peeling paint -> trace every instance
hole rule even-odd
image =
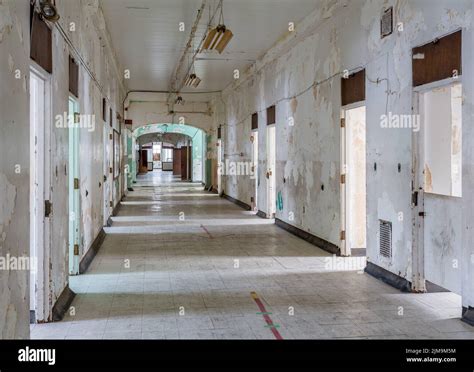
[[[2,43],[6,37],[7,36],[9,35],[12,29],[13,25],[13,19],[12,19],[9,6],[1,0],[0,1],[0,43]]]
[[[2,242],[4,242],[6,237],[6,233],[5,231],[10,224],[15,209],[16,193],[16,187],[10,183],[5,175],[0,173],[0,195],[2,195],[4,202],[0,206],[0,233],[2,237]]]

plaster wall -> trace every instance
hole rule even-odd
[[[411,129],[389,129],[381,127],[381,116],[390,112],[394,114],[411,114],[414,103],[412,97],[412,48],[459,29],[463,29],[463,83],[471,85],[472,46],[472,3],[468,1],[372,0],[321,0],[317,9],[298,24],[295,31],[286,35],[234,83],[224,90],[222,96],[226,106],[225,155],[236,160],[251,159],[251,115],[256,111],[259,116],[259,169],[258,210],[266,211],[266,108],[276,103],[277,148],[276,193],[282,197],[283,207],[277,210],[277,218],[339,246],[340,218],[340,192],[339,177],[341,173],[340,150],[341,77],[345,69],[350,72],[366,68],[367,180],[367,252],[368,260],[410,281],[412,277],[412,133]],[[463,199],[436,200],[430,213],[444,226],[454,225],[458,228],[445,231],[448,240],[459,242],[449,255],[442,255],[443,245],[429,244],[426,249],[439,250],[440,270],[444,270],[455,256],[460,258],[466,249],[473,250],[466,240],[462,246],[457,238],[461,235],[460,219],[454,214],[442,213],[441,209],[460,210],[470,196],[465,193]],[[250,177],[226,176],[224,182],[225,194],[248,203],[255,192]],[[393,257],[385,260],[379,253],[379,219],[393,222]],[[394,6],[395,29],[393,35],[380,39],[380,16],[384,8]],[[463,131],[470,131],[472,97],[472,87],[465,86],[463,117]],[[472,190],[472,168],[471,150],[466,151],[464,165],[464,186]],[[465,149],[472,147],[472,133],[468,132],[463,138]],[[473,217],[464,217],[464,224],[472,227]],[[400,21],[404,29],[397,29]],[[432,233],[441,234],[433,227]]]

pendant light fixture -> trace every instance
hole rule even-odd
[[[51,0],[39,0],[39,5],[41,13],[41,14],[45,20],[52,22],[56,22],[58,21],[60,17],[57,10],[55,6],[52,2]]]
[[[220,7],[221,12],[220,16],[219,23],[216,27],[209,30],[205,40],[201,49],[201,52],[205,50],[217,50],[221,54],[228,44],[233,37],[232,31],[226,27],[224,23],[223,8],[223,1],[221,0]]]

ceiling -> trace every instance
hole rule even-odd
[[[102,7],[115,50],[124,69],[130,69],[131,79],[125,82],[130,90],[142,90],[169,91],[170,82],[189,37],[194,22],[202,0],[101,0]],[[233,31],[234,36],[223,53],[219,54],[215,51],[198,54],[195,66],[197,75],[203,79],[198,88],[187,88],[182,90],[192,92],[219,91],[225,88],[233,79],[233,71],[237,69],[243,71],[273,45],[288,29],[288,23],[299,21],[316,7],[320,0],[224,0],[224,24]],[[196,48],[204,35],[209,18],[209,5],[207,5],[196,34]],[[186,27],[185,33],[179,31],[179,22],[184,22]],[[218,3],[218,0],[208,0],[214,10]],[[188,58],[184,69],[187,70]]]

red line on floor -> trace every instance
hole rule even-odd
[[[256,293],[257,292],[251,292],[251,295],[254,300],[259,308],[262,314],[264,319],[274,335],[277,340],[283,340],[283,338],[277,329],[272,320],[268,314],[269,314],[266,309],[264,305]]]
[[[213,238],[212,234],[208,231],[204,225],[201,225],[201,228],[206,232],[210,239],[214,239]]]

